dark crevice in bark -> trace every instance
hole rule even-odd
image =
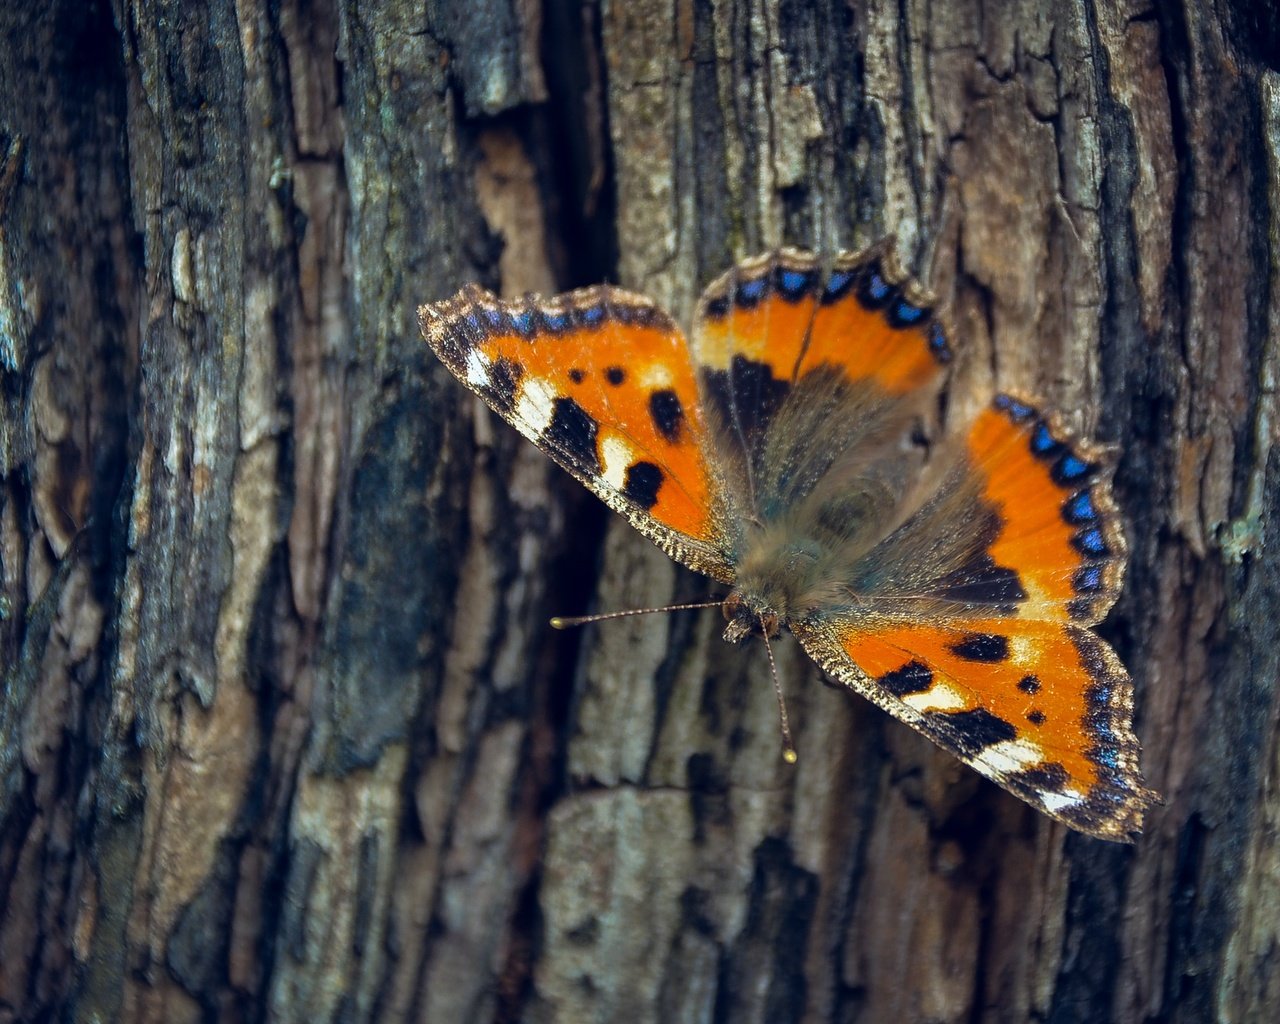
[[[1112,1007],[1117,977],[1121,964],[1118,931],[1124,906],[1123,893],[1133,851],[1112,847],[1099,849],[1100,844],[1088,837],[1072,834],[1066,838],[1065,856],[1070,863],[1070,880],[1064,924],[1063,954],[1047,1016],[1048,1024],[1073,1024],[1080,1021],[1103,1021],[1113,1019]]]
[[[1190,300],[1188,292],[1191,271],[1187,263],[1186,254],[1194,236],[1194,213],[1192,205],[1197,179],[1190,138],[1187,111],[1194,100],[1185,66],[1178,60],[1189,61],[1191,53],[1187,25],[1176,5],[1159,5],[1160,46],[1159,51],[1169,99],[1170,119],[1170,143],[1176,159],[1177,183],[1173,209],[1171,277],[1166,294],[1169,304],[1165,322],[1175,325],[1169,333],[1176,332],[1180,352],[1185,362],[1188,344],[1185,315]]]
[[[1244,393],[1243,408],[1256,411],[1263,401],[1264,369],[1270,331],[1269,314],[1273,301],[1270,268],[1272,264],[1271,235],[1275,221],[1268,192],[1266,130],[1261,88],[1256,81],[1239,82],[1241,123],[1237,135],[1241,148],[1241,172],[1246,178],[1245,191],[1250,209],[1271,214],[1251,217],[1247,225],[1248,255],[1246,262],[1250,280],[1259,284],[1245,290],[1246,364],[1240,385]],[[1257,461],[1265,455],[1258,450],[1257,422],[1254,415],[1241,415],[1235,424],[1234,449],[1237,455],[1233,469],[1232,493],[1229,516],[1233,519],[1246,515],[1251,478],[1261,470]],[[1220,525],[1223,534],[1232,527],[1230,522]]]
[[[693,191],[701,216],[695,232],[694,248],[700,285],[709,281],[731,263],[733,258],[733,226],[737,220],[733,211],[726,208],[726,199],[730,193],[725,154],[726,132],[719,95],[718,70],[714,34],[714,10],[711,0],[693,0],[692,97],[693,108],[703,114],[693,119],[693,181],[680,184]]]
[[[1101,342],[1098,354],[1099,376],[1102,391],[1100,437],[1133,438],[1137,415],[1147,421],[1143,433],[1150,437],[1155,427],[1149,421],[1155,407],[1139,384],[1136,395],[1129,374],[1147,359],[1148,338],[1141,324],[1136,230],[1132,214],[1137,156],[1131,114],[1114,98],[1110,57],[1101,39],[1094,9],[1086,7],[1086,28],[1097,66],[1096,86],[1100,140],[1106,154],[1100,181],[1101,221],[1112,229],[1101,234],[1102,277]],[[1122,464],[1112,485],[1121,496],[1121,508],[1137,507],[1127,494],[1140,489],[1148,493],[1164,478],[1153,464],[1152,454],[1160,449],[1145,445],[1137,452],[1131,442],[1121,451]],[[1096,630],[1113,644],[1125,665],[1134,665],[1135,625],[1123,594],[1118,612],[1113,611]],[[1134,552],[1132,563],[1136,570],[1150,574],[1153,566],[1142,554],[1152,551],[1151,539],[1135,540],[1133,530],[1148,530],[1151,524],[1145,520],[1129,524],[1127,534]],[[1132,580],[1126,594],[1133,592]],[[1141,706],[1141,691],[1136,701]]]
[[[1219,8],[1224,16],[1224,25],[1233,48],[1261,63],[1274,72],[1280,72],[1280,20],[1276,16],[1275,5],[1254,0],[1228,0]]]
[[[803,1019],[807,997],[807,980],[803,969],[818,892],[818,879],[796,863],[790,846],[784,839],[768,837],[755,849],[754,871],[747,897],[746,925],[729,953],[731,961],[718,986],[713,1018],[716,1024],[726,1024],[743,1019],[765,1020],[779,1024]],[[751,980],[762,977],[771,979],[767,991],[761,993]]]
[[[542,60],[549,98],[543,107],[547,145],[542,149],[546,159],[545,191],[552,211],[547,233],[559,243],[549,246],[560,264],[555,268],[562,287],[573,288],[616,279],[618,260],[615,186],[607,94],[608,85],[598,5],[574,0],[547,0],[544,9]]]

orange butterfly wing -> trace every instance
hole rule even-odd
[[[1101,838],[1123,841],[1140,829],[1145,809],[1158,799],[1143,783],[1138,762],[1139,747],[1131,727],[1134,687],[1113,649],[1088,629],[1114,603],[1123,574],[1125,543],[1109,486],[1109,471],[1099,449],[1076,441],[1023,400],[1002,394],[977,419],[967,435],[968,471],[978,478],[978,494],[993,520],[967,519],[984,531],[979,558],[918,593],[918,616],[876,614],[876,594],[865,593],[866,615],[828,615],[792,628],[803,646],[828,672],[942,745],[988,778],[1070,826]]]
[[[789,248],[739,264],[712,283],[702,296],[693,334],[693,352],[699,369],[732,372],[736,359],[764,366],[775,380],[792,383],[819,365],[838,366],[850,380],[871,381],[888,396],[899,397],[936,381],[952,354],[941,325],[932,317],[930,298],[903,275],[891,258],[888,245],[883,243],[859,253],[838,255],[825,270],[817,256]]]
[[[953,353],[924,293],[901,275],[884,243],[861,253],[836,255],[827,266],[815,255],[787,248],[743,262],[709,285],[701,300],[690,339],[709,436],[728,503],[731,549],[740,553],[746,540],[744,528],[785,517],[846,456],[870,451],[905,432],[939,383]]]
[[[723,552],[714,477],[703,446],[704,429],[693,368],[685,338],[669,316],[641,296],[603,285],[548,299],[503,300],[472,284],[447,301],[419,308],[423,337],[455,376],[536,445],[678,561],[718,579],[732,581],[732,569]]]

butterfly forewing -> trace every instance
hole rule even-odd
[[[691,340],[710,437],[724,472],[737,526],[763,525],[786,516],[830,473],[848,474],[847,460],[883,461],[885,441],[898,438],[938,383],[952,352],[924,294],[903,279],[883,245],[862,253],[841,255],[825,266],[814,255],[787,249],[737,265],[708,287],[700,303]]]
[[[421,307],[419,313],[424,337],[449,369],[510,423],[677,560],[728,583],[732,571],[722,552],[721,504],[704,448],[704,426],[688,348],[682,332],[666,314],[642,297],[603,285],[549,299],[502,300],[472,285],[447,302]]]

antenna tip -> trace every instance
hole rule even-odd
[[[798,761],[798,754],[793,748],[787,747],[783,753],[783,759],[787,764],[792,765],[796,764]]]
[[[568,622],[562,617],[557,616],[552,618],[549,620],[549,624],[553,629],[562,630],[568,628]]]

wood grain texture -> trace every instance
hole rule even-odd
[[[1246,4],[809,2],[798,0],[491,0],[478,4],[217,3],[63,2],[0,13],[0,258],[0,1020],[790,1021],[1267,1020],[1280,1016],[1274,957],[1280,911],[1280,574],[1275,523],[1280,501],[1280,36]],[[686,321],[701,288],[733,260],[785,242],[832,252],[884,237],[947,306],[962,348],[950,405],[971,408],[996,385],[1041,394],[1076,428],[1121,447],[1116,486],[1133,552],[1124,595],[1102,629],[1134,673],[1145,773],[1166,798],[1132,850],[1067,833],[821,677],[793,643],[776,648],[801,760],[784,766],[768,664],[759,646],[726,647],[715,611],[607,622],[572,635],[550,632],[548,616],[703,598],[715,591],[629,531],[457,386],[416,337],[413,309],[474,280],[507,296],[609,280],[653,295]]]

